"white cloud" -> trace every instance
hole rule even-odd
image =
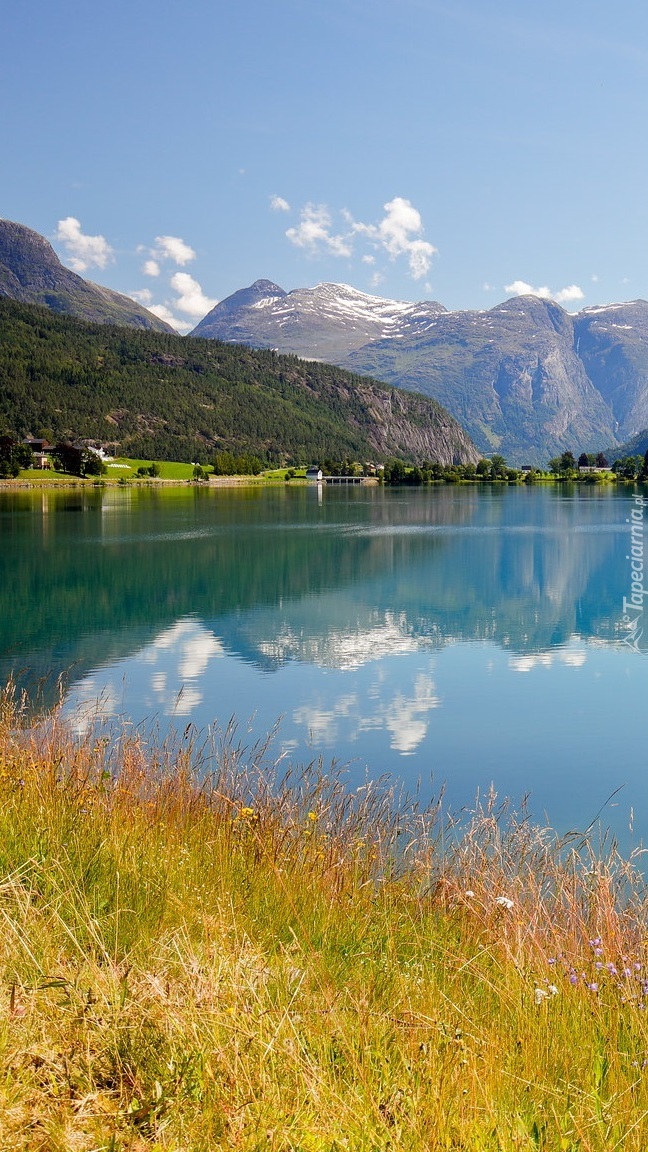
[[[547,286],[537,288],[522,280],[515,280],[510,284],[505,286],[504,290],[514,296],[527,295],[533,295],[543,299],[553,299],[553,295]]]
[[[426,275],[431,265],[432,258],[438,250],[430,243],[417,238],[423,229],[420,213],[409,201],[401,197],[397,197],[383,206],[386,214],[378,227],[378,237],[393,260],[402,254],[407,257],[411,274],[414,279],[419,279]]]
[[[290,211],[290,204],[283,198],[277,195],[273,195],[270,200],[271,207],[274,211],[285,212]]]
[[[329,209],[324,205],[317,205],[309,203],[301,210],[299,226],[290,228],[286,232],[286,236],[295,246],[309,250],[314,253],[321,248],[336,256],[348,257],[353,253],[347,237],[331,233],[332,219]]]
[[[199,282],[187,273],[177,272],[171,277],[170,285],[177,294],[175,302],[175,307],[190,316],[200,319],[216,305],[217,301],[205,295]]]
[[[192,261],[196,258],[196,252],[181,237],[167,236],[156,236],[154,248],[143,245],[138,245],[137,252],[147,257],[142,267],[142,271],[146,276],[155,277],[160,276],[162,263],[168,261],[176,265],[183,266]]]
[[[562,289],[556,293],[554,299],[559,303],[570,303],[584,299],[584,291],[577,285],[574,284]]]
[[[385,727],[391,735],[391,747],[403,755],[412,754],[425,738],[428,728],[428,713],[441,705],[431,675],[420,672],[416,677],[413,697],[407,698],[399,691],[386,710],[385,719]]]
[[[439,251],[430,243],[420,238],[423,228],[421,215],[408,199],[396,197],[384,205],[385,217],[376,225],[353,221],[349,216],[349,220],[353,232],[368,238],[375,248],[381,248],[393,261],[402,255],[407,258],[412,279],[422,279],[429,271],[433,256]]]
[[[169,307],[165,304],[154,304],[152,303],[147,305],[149,311],[170,325],[179,332],[189,331],[190,325],[184,321],[175,317]]]
[[[195,679],[201,677],[206,670],[210,660],[214,657],[222,657],[225,653],[221,642],[210,632],[202,628],[188,638],[185,642],[180,662],[178,668],[178,674],[181,680]]]
[[[354,693],[340,696],[328,709],[308,704],[304,704],[293,712],[293,720],[296,725],[303,727],[308,734],[309,742],[315,746],[332,746],[338,741],[339,725],[339,719],[352,719],[357,712],[358,704],[358,698]]]
[[[196,258],[196,253],[184,240],[178,237],[168,236],[159,236],[155,238],[155,247],[152,252],[152,256],[157,260],[169,260],[181,266],[183,266]]]
[[[569,667],[580,668],[587,662],[587,654],[585,650],[577,647],[572,647],[567,649],[553,652],[545,652],[523,655],[509,656],[509,668],[514,671],[525,673],[540,667],[551,667],[556,661],[561,662]]]
[[[362,262],[369,265],[376,262],[375,252],[381,252],[393,261],[402,257],[406,259],[411,277],[417,280],[426,277],[437,249],[428,241],[422,238],[423,226],[420,212],[404,197],[396,197],[384,205],[384,217],[377,223],[366,223],[355,220],[349,211],[344,208],[340,213],[345,226],[340,230],[334,229],[332,213],[327,205],[309,203],[301,211],[299,224],[287,230],[286,235],[295,246],[306,249],[312,254],[324,253],[345,258],[351,257],[357,244],[363,240],[372,250],[361,255]]]
[[[522,280],[515,280],[504,288],[505,292],[515,296],[526,295],[532,295],[540,298],[554,301],[560,304],[568,303],[584,299],[584,293],[578,285],[573,284],[553,293],[547,286],[535,287]]]
[[[79,220],[71,216],[58,222],[56,238],[64,246],[69,266],[76,272],[82,272],[93,266],[104,268],[113,257],[113,249],[103,236],[92,236],[83,234]]]
[[[148,310],[180,332],[184,334],[193,328],[197,319],[202,319],[215,305],[217,301],[205,295],[199,282],[188,273],[177,271],[171,277],[168,283],[175,296],[160,303],[153,303],[153,295],[148,288],[129,293],[131,297],[146,306]]]

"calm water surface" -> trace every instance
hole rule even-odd
[[[528,792],[532,814],[562,829],[586,826],[618,787],[602,818],[629,845],[648,838],[648,658],[624,643],[623,598],[631,593],[629,571],[631,490],[545,488],[447,487],[417,490],[291,488],[210,491],[201,488],[0,494],[0,671],[53,704],[58,674],[66,676],[66,712],[81,731],[95,713],[158,726],[225,726],[234,715],[242,729],[260,737],[281,720],[275,747],[299,763],[318,757],[348,764],[352,780],[388,773],[430,797],[444,782],[449,807],[468,805],[491,785],[517,802]]]

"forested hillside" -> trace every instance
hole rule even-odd
[[[213,341],[84,322],[0,298],[0,429],[23,436],[44,434],[55,441],[67,437],[96,438],[116,445],[121,454],[160,459],[209,460],[217,448],[256,452],[269,462],[291,460],[306,461],[324,458],[384,459],[391,456],[448,463],[478,460],[478,454],[455,420],[432,399],[387,387],[337,368],[288,356]]]

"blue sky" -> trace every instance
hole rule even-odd
[[[554,297],[570,309],[648,295],[645,224],[648,180],[648,4],[634,0],[615,6],[596,0],[438,0],[251,0],[235,6],[216,0],[116,0],[104,5],[73,0],[4,0],[0,46],[0,216],[24,223],[47,236],[64,262],[91,279],[140,298],[186,331],[217,301],[262,276],[290,289],[333,279],[391,299],[437,299],[450,308],[487,308],[527,287]]]

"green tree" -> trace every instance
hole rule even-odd
[[[213,465],[214,476],[226,476],[235,474],[235,463],[233,454],[228,451],[220,451],[215,454]]]
[[[620,479],[633,480],[641,473],[645,462],[645,458],[640,456],[626,456],[614,462],[613,466],[613,470]]]
[[[71,475],[84,476],[85,454],[87,450],[81,448],[67,441],[61,441],[55,445],[52,455],[55,467],[58,470]]]
[[[407,469],[403,461],[395,458],[386,462],[384,469],[383,476],[384,483],[394,485],[405,483]]]
[[[570,478],[576,470],[577,466],[576,459],[571,451],[564,451],[561,456],[552,458],[549,462],[549,470],[556,476],[562,478]]]
[[[83,474],[87,476],[99,476],[104,475],[107,471],[106,465],[97,453],[88,450],[83,462]]]
[[[16,477],[22,469],[30,468],[32,464],[32,454],[29,446],[23,444],[10,435],[2,435],[0,439],[0,477],[5,478]]]

